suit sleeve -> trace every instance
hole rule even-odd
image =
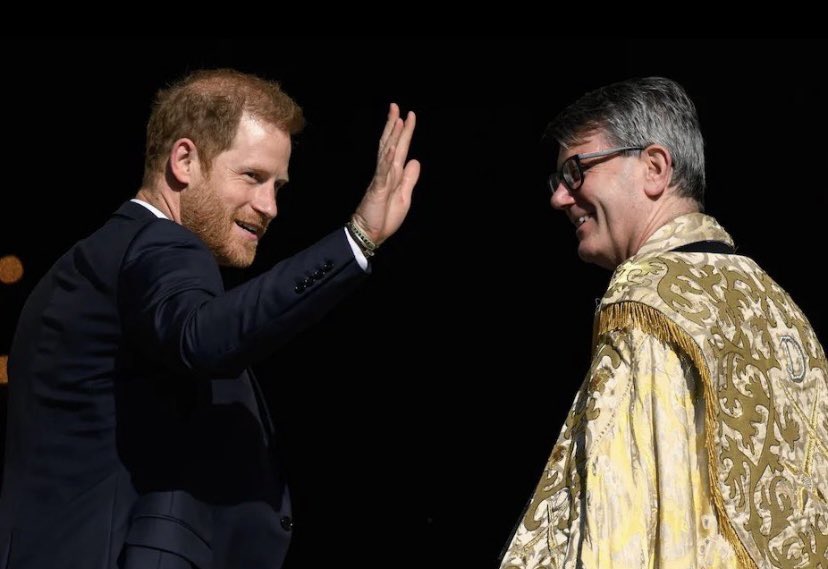
[[[267,272],[225,293],[221,276],[214,258],[203,242],[185,228],[168,221],[160,220],[149,224],[133,241],[126,254],[120,277],[118,297],[125,332],[143,356],[162,360],[167,365],[205,376],[235,375],[251,364],[266,357],[287,339],[317,320],[364,279],[366,274],[357,264],[343,231],[337,230],[305,250],[277,264]]]

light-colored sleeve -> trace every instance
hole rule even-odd
[[[590,369],[555,446],[531,502],[502,560],[503,569],[566,568],[593,569],[738,567],[731,546],[719,532],[713,504],[709,491],[704,433],[704,405],[697,371],[669,345],[638,330],[605,333],[596,348]]]
[[[589,378],[596,417],[589,424],[582,455],[586,460],[583,484],[583,532],[579,562],[586,568],[668,567],[672,568],[735,567],[736,561],[729,544],[719,533],[708,483],[706,451],[704,444],[704,403],[696,369],[669,345],[638,330],[608,334],[599,349]]]

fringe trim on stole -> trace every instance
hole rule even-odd
[[[720,530],[733,547],[739,562],[745,569],[756,569],[757,565],[735,532],[724,508],[723,499],[718,486],[718,459],[714,432],[718,430],[717,410],[719,406],[715,388],[711,379],[706,361],[700,349],[689,334],[672,321],[664,314],[656,309],[638,302],[627,301],[604,306],[599,312],[594,329],[594,347],[599,336],[613,330],[627,329],[632,325],[664,342],[674,345],[688,356],[699,372],[704,386],[705,408],[705,441],[708,457],[708,467],[710,483]]]

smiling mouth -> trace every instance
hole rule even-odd
[[[582,215],[574,220],[574,223],[577,229],[579,227],[589,219],[593,217],[590,215]]]
[[[248,232],[252,235],[256,237],[260,237],[264,232],[263,228],[254,224],[247,223],[240,221],[236,220],[235,222],[239,227]]]

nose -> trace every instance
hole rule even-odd
[[[560,210],[565,209],[565,208],[574,204],[574,200],[569,190],[564,183],[559,183],[551,195],[550,201],[553,208]]]
[[[277,213],[276,195],[274,189],[265,185],[259,185],[254,191],[254,195],[251,204],[254,210],[266,217],[268,221],[276,217]]]

